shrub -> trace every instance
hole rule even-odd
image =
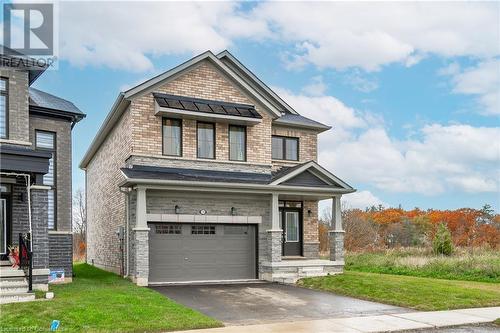
[[[453,250],[453,245],[450,231],[444,223],[440,223],[439,225],[433,241],[433,249],[436,254],[446,255],[448,256],[452,254]]]

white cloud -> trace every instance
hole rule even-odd
[[[323,81],[323,80],[322,76],[316,76],[312,78],[311,82],[302,89],[303,92],[311,96],[319,96],[324,95],[328,87],[327,86]]]
[[[115,69],[135,71],[144,71],[153,69],[151,56],[188,53],[200,53],[207,50],[219,51],[231,45],[232,38],[245,37],[258,37],[266,34],[266,25],[239,14],[239,4],[227,2],[105,2],[60,2],[60,56],[74,65],[81,66],[89,65],[98,66],[104,65]]]
[[[377,206],[381,205],[385,207],[389,207],[390,205],[374,195],[370,191],[365,190],[359,191],[354,193],[342,196],[342,206],[348,209],[353,208],[364,209],[368,207]]]
[[[289,68],[311,64],[323,68],[341,68],[358,67],[370,71],[379,70],[382,66],[397,62],[410,66],[418,62],[429,54],[436,54],[444,57],[467,56],[483,59],[494,57],[500,53],[498,24],[499,18],[498,3],[461,2],[453,3],[391,2],[387,3],[325,2],[270,2],[247,5],[231,2],[60,2],[60,53],[63,58],[78,66],[92,65],[137,71],[149,70],[153,68],[151,57],[170,54],[197,53],[210,49],[216,51],[229,47],[237,39],[249,39],[261,42],[272,40],[278,42],[284,53]]]
[[[347,106],[333,96],[315,96],[295,95],[285,90],[276,89],[281,96],[301,114],[329,125],[334,125],[333,129],[320,135],[319,146],[319,161],[339,177],[353,184],[366,184],[381,190],[400,193],[420,193],[426,195],[433,195],[445,192],[461,191],[470,193],[493,192],[500,190],[499,178],[500,172],[500,127],[478,127],[462,124],[448,125],[432,124],[410,129],[416,133],[409,139],[399,140],[391,136],[384,124],[376,114],[361,112]]]
[[[428,54],[436,54],[444,57],[467,56],[486,58],[500,54],[498,22],[499,18],[499,3],[457,2],[452,3],[394,2],[384,3],[348,2],[269,2],[261,4],[254,9],[256,19],[267,22],[275,38],[295,44],[295,52],[290,54],[290,59],[297,61],[302,65],[310,63],[320,67],[340,68],[359,67],[369,71],[379,70],[381,66],[396,62],[400,62],[409,66],[418,62]]]
[[[481,113],[488,115],[500,115],[500,60],[496,59],[481,62],[472,67],[462,69],[456,64],[452,64],[440,70],[439,74],[450,75],[452,81],[454,93],[477,96],[478,101],[481,106]]]
[[[355,69],[351,73],[347,74],[344,81],[356,90],[366,93],[376,90],[378,87],[378,82],[372,79],[370,79],[363,75],[359,70]]]

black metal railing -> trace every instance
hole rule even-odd
[[[19,237],[19,263],[20,269],[24,270],[26,276],[28,280],[28,289],[30,293],[32,290],[32,270],[33,264],[32,260],[33,254],[31,250],[31,234],[29,233],[24,234],[20,232]]]

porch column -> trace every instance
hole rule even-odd
[[[329,232],[330,254],[330,261],[344,261],[344,231],[342,227],[341,206],[341,195],[337,195],[332,198],[332,219]]]
[[[272,193],[270,205],[271,209],[271,229],[267,231],[268,253],[268,260],[271,262],[277,262],[281,261],[282,253],[282,230],[279,221],[279,216],[278,193]]]
[[[146,188],[138,187],[136,191],[137,198],[136,203],[136,224],[134,230],[135,238],[134,236],[135,248],[134,250],[135,254],[135,281],[138,286],[148,286],[149,268],[149,229],[147,225],[146,200]]]
[[[33,266],[34,269],[48,269],[49,265],[48,228],[48,191],[49,187],[41,185],[30,185],[31,203],[31,220],[32,234]],[[20,235],[12,235],[17,239]],[[42,283],[46,283],[48,281],[42,281]]]

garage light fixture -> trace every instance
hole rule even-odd
[[[235,216],[234,215],[236,214],[236,210],[235,207],[231,207],[231,215]]]
[[[177,205],[175,205],[174,210],[175,210],[175,214],[179,214],[180,212],[180,207]]]

